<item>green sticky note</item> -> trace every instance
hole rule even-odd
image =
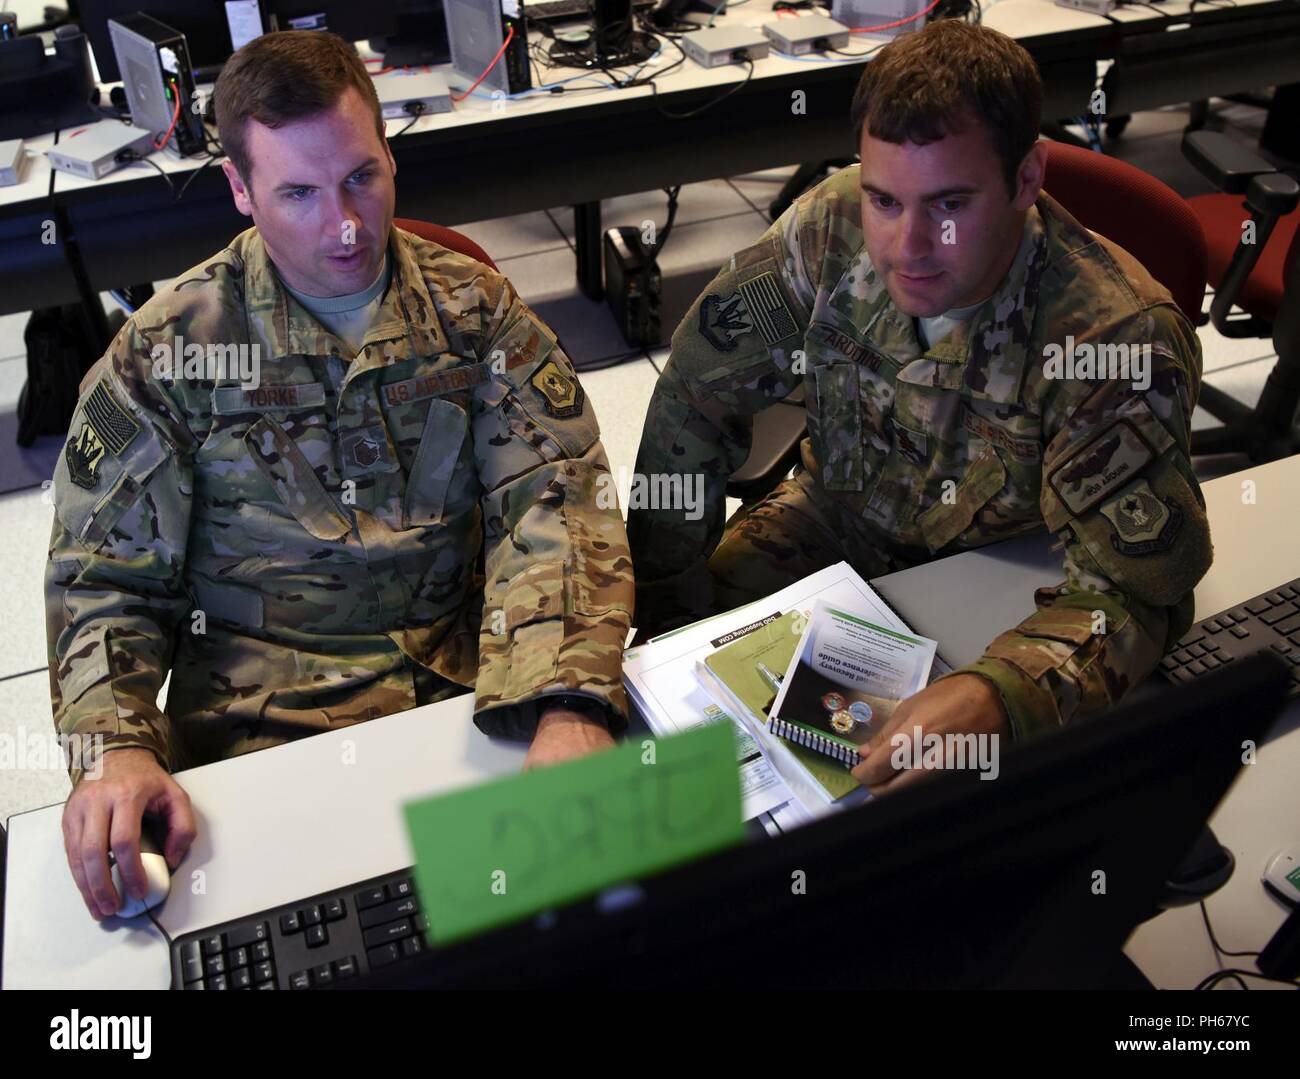
[[[744,830],[732,724],[717,722],[668,738],[635,742],[579,760],[518,775],[405,805],[404,810],[416,861],[416,883],[434,944],[442,944],[587,896],[609,885],[642,877],[740,842]]]

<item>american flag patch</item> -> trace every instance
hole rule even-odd
[[[739,290],[744,298],[746,306],[759,332],[768,344],[774,344],[797,333],[798,327],[786,304],[781,292],[774,272],[768,271],[739,286]]]

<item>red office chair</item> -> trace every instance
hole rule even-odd
[[[1200,453],[1246,452],[1255,463],[1279,458],[1300,451],[1300,441],[1293,427],[1300,398],[1300,194],[1300,185],[1249,148],[1220,133],[1201,130],[1185,134],[1182,146],[1185,156],[1223,193],[1191,197],[1187,202],[1203,228],[1208,245],[1210,277],[1217,285],[1209,316],[1220,333],[1229,337],[1271,337],[1279,357],[1253,410],[1211,386],[1202,386],[1200,404],[1224,425],[1194,434],[1192,447]],[[1246,318],[1228,319],[1233,304],[1246,311]],[[1243,242],[1248,229],[1254,231],[1254,243]]]
[[[447,248],[475,259],[496,270],[496,265],[477,243],[453,229],[416,219],[402,218],[394,218],[393,224],[397,227]]]
[[[1085,227],[1120,245],[1141,262],[1156,279],[1167,288],[1180,308],[1194,324],[1200,324],[1207,272],[1207,256],[1204,232],[1185,200],[1158,179],[1125,162],[1061,142],[1049,141],[1045,190]],[[797,447],[803,436],[803,410],[784,403],[771,406],[755,417],[751,455],[728,483],[728,494],[748,502],[763,496],[777,485],[798,458]]]
[[[1157,178],[1121,160],[1062,142],[1048,141],[1048,161],[1044,189],[1086,228],[1118,244],[1140,261],[1152,276],[1169,290],[1174,300],[1194,326],[1204,321],[1201,312],[1207,277],[1207,253],[1204,233],[1187,201]]]

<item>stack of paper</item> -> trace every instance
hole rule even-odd
[[[794,610],[810,610],[816,600],[861,613],[879,625],[905,631],[909,628],[847,563],[841,562],[799,581],[765,599],[672,632],[624,653],[624,681],[630,695],[654,734],[667,735],[719,720],[726,714],[698,680],[696,667],[711,653],[736,639],[744,630]],[[833,810],[825,796],[801,790],[801,771],[786,768],[771,746],[781,740],[741,722],[742,716],[726,715],[737,728],[744,816],[748,819],[758,817],[769,831],[786,830]],[[947,669],[936,659],[936,674]]]

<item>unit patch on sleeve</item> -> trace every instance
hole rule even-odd
[[[533,375],[530,382],[534,389],[543,400],[547,412],[554,417],[563,418],[580,415],[583,409],[584,393],[576,378],[571,377],[563,372],[554,360],[548,360]]]

